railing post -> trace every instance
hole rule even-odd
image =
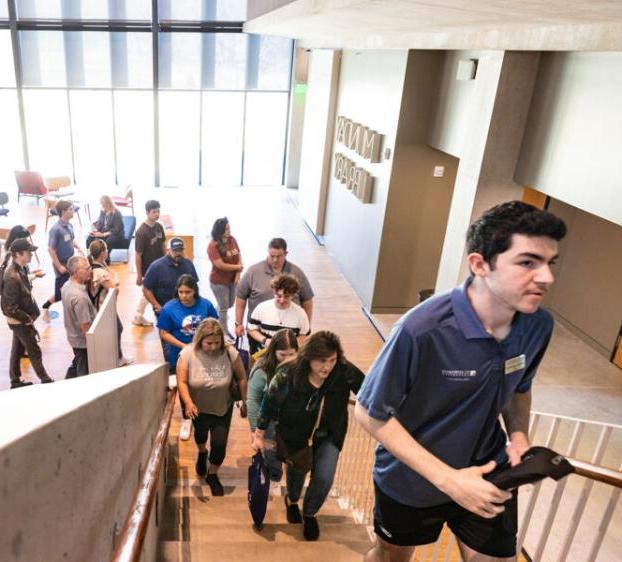
[[[557,484],[545,521],[542,527],[542,531],[540,539],[533,556],[533,560],[540,560],[547,543],[552,525],[554,520],[567,482],[567,478],[565,478]],[[580,421],[576,422],[570,443],[565,456],[573,457],[574,456],[580,442],[584,427],[584,423]]]
[[[588,557],[586,562],[595,562],[608,527],[620,497],[622,491],[619,487],[612,490],[611,496],[600,524],[598,530],[598,532],[594,540]],[[618,469],[622,471],[622,464]]]
[[[521,552],[526,534],[530,523],[541,486],[541,482],[534,485],[527,508],[523,517],[522,523],[520,527],[517,539],[517,552]],[[554,417],[546,441],[545,447],[551,447],[554,445],[560,425],[560,418]],[[534,420],[534,424],[535,426],[538,420]]]
[[[586,479],[584,486],[574,511],[558,560],[560,562],[565,562],[581,518],[590,493],[593,486],[593,480]],[[603,426],[592,460],[592,464],[599,464],[605,452],[612,430],[611,426]]]

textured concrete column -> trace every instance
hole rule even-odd
[[[474,99],[477,109],[471,112],[463,153],[460,159],[450,213],[436,285],[436,292],[448,290],[460,283],[469,274],[465,260],[465,235],[470,223],[486,209],[501,202],[521,198],[523,186],[516,184],[513,177],[519,153],[539,62],[539,53],[529,52],[487,52],[485,64],[479,64],[478,83]]]

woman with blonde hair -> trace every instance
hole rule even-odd
[[[116,248],[123,239],[124,230],[123,221],[121,213],[114,204],[110,196],[104,194],[100,199],[100,203],[102,209],[98,218],[92,225],[92,230],[87,238],[86,245],[88,249],[91,242],[96,239],[102,239],[106,241],[107,246],[110,250]]]
[[[195,441],[199,450],[195,467],[198,475],[204,477],[213,496],[224,496],[224,490],[217,473],[226,455],[226,449],[234,401],[234,379],[237,384],[242,401],[241,416],[246,417],[247,382],[244,367],[237,351],[232,345],[226,343],[223,328],[216,319],[208,318],[200,324],[191,343],[181,350],[177,364],[177,378],[180,397],[184,405],[185,413],[193,420]],[[208,435],[210,439],[209,464],[208,468],[208,451],[206,446]]]

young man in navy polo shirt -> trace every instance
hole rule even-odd
[[[374,525],[378,540],[365,557],[366,562],[409,562],[415,546],[435,542],[446,522],[457,538],[464,561],[516,560],[517,495],[501,490],[483,478],[498,465],[509,460],[514,466],[529,446],[527,434],[531,399],[531,383],[551,337],[553,318],[539,306],[554,279],[551,269],[566,228],[561,218],[516,200],[490,209],[470,227],[467,237],[468,262],[471,274],[462,286],[423,302],[400,319],[370,370],[359,393],[355,418],[379,441],[373,473],[376,493]],[[509,436],[509,444],[498,419],[501,413]]]

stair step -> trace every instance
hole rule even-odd
[[[192,542],[162,541],[158,562],[186,562],[190,560],[211,560],[225,562],[229,561],[244,562],[290,562],[294,560],[298,562],[316,562],[323,559],[333,562],[360,562],[365,552],[369,550],[370,542],[350,542],[346,541],[332,542],[308,542],[304,541],[280,542],[277,547],[268,539],[263,539],[264,543],[258,542],[247,543],[241,542],[227,544],[210,542],[193,538]]]

